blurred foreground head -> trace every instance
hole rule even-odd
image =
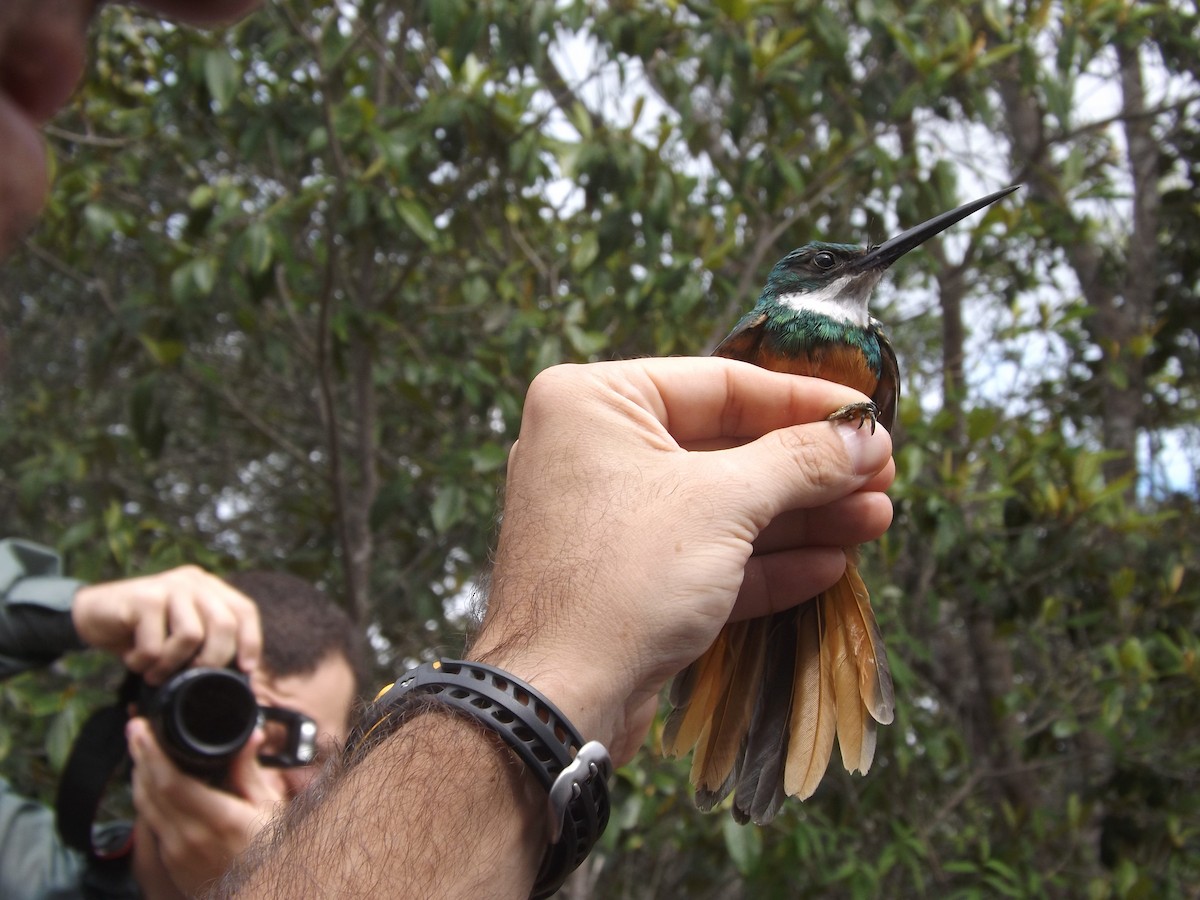
[[[5,148],[0,155],[0,257],[6,255],[20,235],[33,224],[44,205],[48,186],[45,149],[39,128],[66,103],[78,85],[85,68],[86,29],[101,0],[0,0],[0,147]],[[257,5],[257,0],[146,0],[136,5],[181,22],[209,24],[233,20]]]

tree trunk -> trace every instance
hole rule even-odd
[[[963,316],[963,303],[965,292],[965,280],[962,266],[946,268],[943,255],[938,277],[939,298],[942,316],[942,365],[943,409],[951,415],[951,423],[946,435],[946,443],[956,467],[965,455],[965,412],[964,405],[966,398],[965,371],[965,326]]]
[[[1151,131],[1152,119],[1146,115],[1145,93],[1138,47],[1117,43],[1123,104],[1123,122],[1132,187],[1132,229],[1129,239],[1121,303],[1110,308],[1101,319],[1110,356],[1106,361],[1112,374],[1105,379],[1104,408],[1105,443],[1109,448],[1121,451],[1123,456],[1107,464],[1106,473],[1110,479],[1135,472],[1138,429],[1142,422],[1145,390],[1144,351],[1135,342],[1152,334],[1153,303],[1158,269],[1157,241],[1160,203],[1157,181],[1159,148]]]
[[[1137,472],[1137,439],[1143,405],[1144,385],[1142,353],[1135,339],[1149,334],[1156,272],[1159,204],[1157,188],[1157,145],[1150,130],[1153,120],[1147,116],[1138,48],[1117,46],[1123,102],[1122,111],[1132,188],[1132,227],[1127,248],[1123,279],[1113,268],[1122,265],[1118,260],[1106,259],[1097,246],[1087,240],[1088,229],[1072,212],[1061,183],[1062,172],[1049,151],[1054,141],[1047,139],[1043,113],[1034,94],[1023,86],[1016,58],[1000,68],[998,85],[1007,116],[1016,171],[1026,183],[1029,200],[1039,205],[1046,232],[1060,242],[1087,302],[1095,312],[1091,325],[1102,356],[1098,389],[1101,434],[1106,448],[1120,454],[1105,464],[1104,475],[1111,482]],[[1061,240],[1064,235],[1078,236],[1076,240]],[[1131,480],[1128,490],[1131,498],[1135,487]]]

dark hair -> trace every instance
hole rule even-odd
[[[338,654],[346,660],[354,676],[356,697],[361,694],[367,679],[363,635],[346,613],[318,588],[297,576],[282,572],[256,570],[237,573],[225,578],[228,583],[254,601],[259,610],[263,636],[263,665],[275,676],[302,675],[310,673],[331,654]]]

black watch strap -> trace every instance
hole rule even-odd
[[[442,659],[409,670],[398,681],[382,690],[362,719],[364,724],[348,743],[348,750],[355,755],[375,745],[431,700],[477,721],[496,732],[516,753],[547,791],[553,841],[544,856],[531,897],[536,900],[552,895],[584,860],[606,828],[610,812],[607,782],[613,768],[606,749],[598,742],[584,742],[582,735],[544,695],[528,684],[499,669],[476,662]]]

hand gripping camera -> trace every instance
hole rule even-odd
[[[242,750],[257,727],[263,727],[267,738],[258,753],[258,761],[265,766],[290,767],[312,764],[316,755],[317,725],[310,717],[292,710],[258,704],[247,676],[235,670],[197,667],[178,672],[157,689],[144,684],[138,676],[129,675],[114,704],[96,711],[84,724],[74,744],[59,782],[56,800],[56,826],[66,845],[83,852],[105,858],[110,851],[93,845],[93,825],[101,799],[111,778],[122,770],[128,759],[124,731],[131,707],[150,721],[161,748],[182,771],[216,786],[223,781],[234,758]]]

